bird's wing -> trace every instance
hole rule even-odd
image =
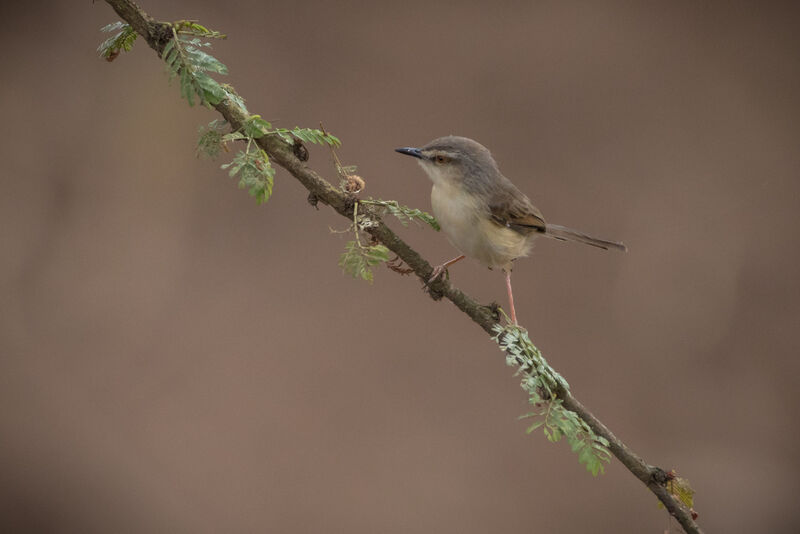
[[[521,234],[526,235],[533,232],[546,232],[546,224],[542,214],[530,201],[527,197],[514,187],[514,191],[503,191],[495,194],[489,204],[489,208],[492,220],[498,224],[509,228]]]

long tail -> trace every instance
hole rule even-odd
[[[566,241],[578,242],[593,246],[607,250],[612,249],[620,250],[626,252],[627,248],[623,243],[603,240],[589,236],[581,232],[558,225],[547,223],[544,235],[551,238]]]

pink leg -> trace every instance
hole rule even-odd
[[[511,318],[514,324],[517,325],[517,321],[514,303],[511,282],[510,274],[511,274],[510,270],[505,270],[506,278],[506,283],[508,295],[509,302],[510,306]]]
[[[446,271],[448,267],[465,258],[465,255],[461,255],[435,267],[432,274],[427,283],[430,284],[434,281]]]

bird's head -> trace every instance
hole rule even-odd
[[[476,178],[493,176],[498,173],[497,165],[488,149],[479,143],[466,137],[446,136],[434,140],[420,148],[405,147],[396,149],[397,152],[417,158],[420,165],[435,185],[450,185],[461,184],[468,187],[473,184],[468,183]]]

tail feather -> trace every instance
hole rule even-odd
[[[612,249],[620,250],[626,252],[627,248],[623,243],[604,240],[592,237],[578,231],[558,225],[547,223],[544,235],[551,238],[566,241],[578,242],[593,246],[607,250]]]

